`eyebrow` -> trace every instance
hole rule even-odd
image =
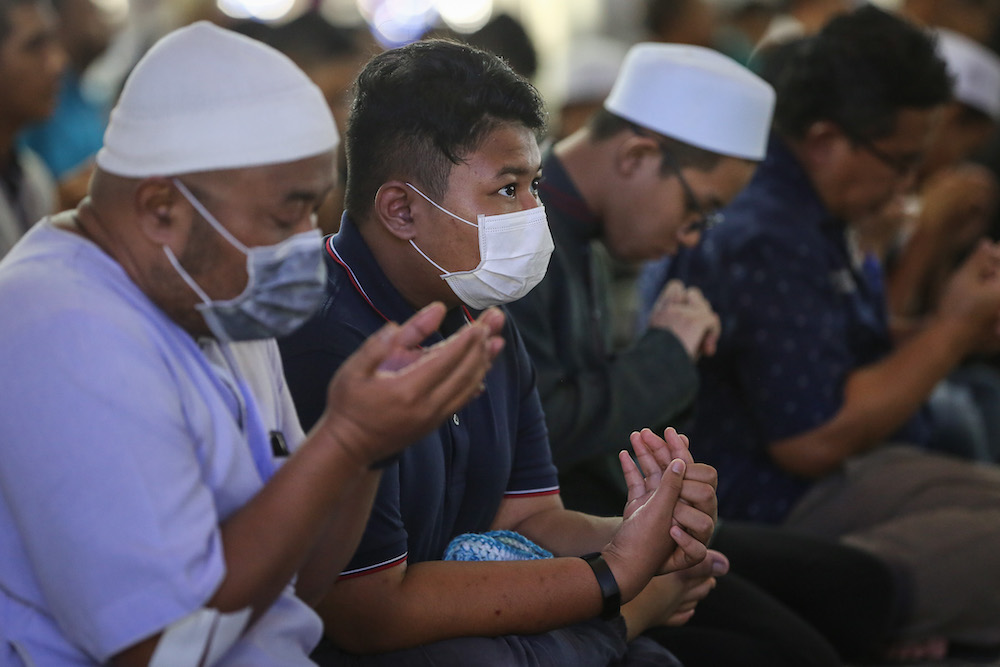
[[[332,191],[333,187],[332,185],[322,189],[321,191],[299,190],[293,191],[287,194],[283,199],[283,203],[300,203],[298,202],[311,203],[317,201],[321,201]]]
[[[523,176],[533,173],[537,174],[541,172],[542,166],[540,162],[536,169],[532,170],[521,166],[509,165],[502,167],[496,174],[495,178],[500,178],[506,175]]]

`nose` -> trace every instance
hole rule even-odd
[[[521,206],[521,210],[524,210],[536,208],[540,206],[541,202],[538,196],[530,193],[522,194],[519,198],[519,202]]]

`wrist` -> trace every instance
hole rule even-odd
[[[361,471],[367,471],[374,468],[374,463],[369,456],[364,455],[363,447],[353,447],[348,444],[351,440],[338,426],[337,419],[331,417],[328,413],[324,413],[309,436],[309,440],[339,460],[339,464],[352,470]]]
[[[599,617],[604,620],[612,620],[620,615],[621,603],[621,594],[618,584],[610,567],[600,552],[594,552],[580,557],[590,566],[600,588],[602,599],[602,609]]]

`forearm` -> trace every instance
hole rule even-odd
[[[557,556],[576,556],[602,550],[610,541],[621,522],[621,517],[600,517],[564,509],[550,509],[530,516],[511,526],[494,525],[492,529],[503,529],[512,530],[521,534],[551,551]]]
[[[961,360],[968,345],[963,324],[953,320],[937,319],[898,347],[894,352],[881,361],[857,370],[849,376],[845,385],[843,405],[831,420],[814,430],[774,443],[769,450],[778,464],[790,473],[806,477],[821,477],[835,470],[848,458],[877,446],[895,431],[920,408],[935,386]]]
[[[359,461],[350,458],[343,448],[318,427],[254,498],[224,522],[221,531],[226,564],[226,576],[207,605],[224,612],[253,607],[255,617],[266,610],[305,563],[315,547],[324,527],[330,523],[330,514],[347,488],[367,471]]]
[[[363,594],[340,595],[339,588],[359,586],[359,581],[349,580],[336,584],[320,608],[328,633],[341,648],[354,653],[379,653],[457,637],[541,633],[586,620],[600,613],[602,603],[599,586],[589,566],[580,558],[557,558],[543,560],[508,562],[453,562],[435,561],[394,568],[406,572],[397,574],[390,571],[390,579]]]
[[[357,548],[366,527],[381,475],[379,471],[369,471],[344,485],[343,492],[331,511],[329,520],[316,546],[299,572],[296,585],[296,593],[310,605],[316,606],[327,592],[344,569]]]

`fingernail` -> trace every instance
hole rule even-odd
[[[674,472],[679,474],[683,472],[684,468],[684,462],[680,459],[674,459],[670,465],[670,469]]]

